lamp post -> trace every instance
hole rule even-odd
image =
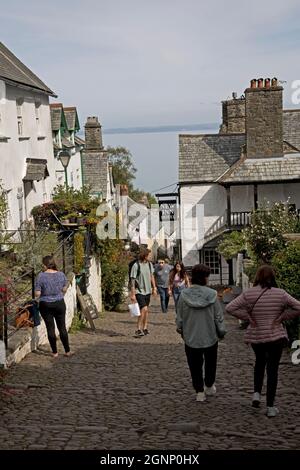
[[[65,175],[65,179],[66,191],[68,191],[68,184],[67,169],[71,156],[69,152],[65,150],[64,150],[59,153],[59,158],[64,168]]]

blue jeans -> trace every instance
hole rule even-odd
[[[157,289],[159,293],[160,297],[161,304],[161,308],[163,313],[167,313],[168,308],[169,300],[170,297],[168,292],[168,288],[164,288],[160,286],[158,286]]]
[[[184,288],[185,287],[174,287],[172,293],[173,293],[173,297],[175,305],[175,311],[177,308],[177,306],[179,298],[181,293]]]

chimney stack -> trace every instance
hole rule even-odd
[[[96,116],[92,116],[94,117],[88,117],[85,126],[85,148],[88,150],[96,150],[98,151],[103,149],[102,134],[101,125]]]
[[[237,93],[233,91],[232,95],[232,99],[228,100],[222,102],[222,123],[219,133],[222,134],[228,134],[245,133],[245,99],[241,98],[237,98]]]
[[[246,102],[246,129],[247,151],[247,158],[255,158],[278,157],[283,156],[283,88],[279,86],[276,78],[272,78],[271,85],[269,77],[264,80],[261,78],[257,80],[257,88],[255,79],[251,80],[250,87],[245,90]]]

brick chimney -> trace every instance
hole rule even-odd
[[[264,79],[260,78],[251,80],[250,88],[245,89],[246,103],[246,130],[247,152],[247,158],[255,158],[278,157],[283,156],[283,88],[279,86],[276,78],[273,78],[271,82],[269,78]]]
[[[100,122],[98,121],[98,117],[94,116],[92,117],[88,117],[85,126],[85,146],[86,150],[98,150],[98,151],[103,149],[102,135],[101,126]]]
[[[245,99],[241,98],[237,98],[236,92],[232,94],[233,98],[222,102],[222,124],[220,128],[220,133],[224,134],[245,133]]]

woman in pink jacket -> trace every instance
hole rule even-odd
[[[260,266],[257,272],[254,283],[254,287],[244,292],[226,307],[226,312],[242,320],[249,320],[249,325],[245,334],[245,342],[250,343],[254,351],[256,358],[254,370],[254,393],[252,402],[252,406],[259,407],[265,371],[267,371],[267,417],[275,417],[278,413],[278,409],[274,407],[275,398],[277,386],[279,364],[283,349],[287,341],[287,333],[282,321],[300,316],[300,302],[295,299],[282,289],[277,288],[274,271],[270,265]]]

